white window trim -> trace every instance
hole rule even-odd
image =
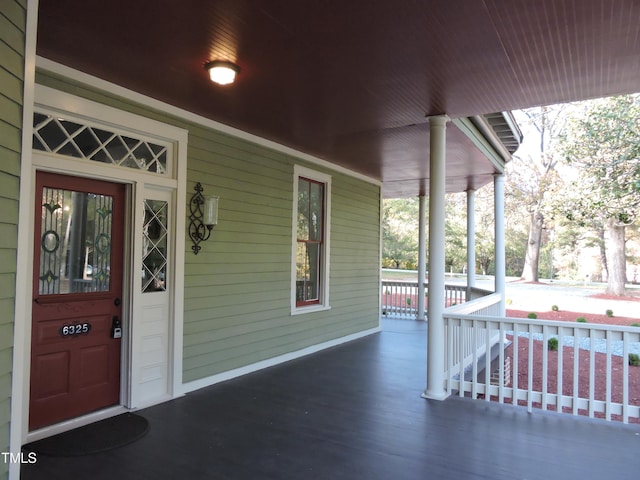
[[[330,253],[331,198],[331,176],[302,166],[294,165],[293,188],[292,231],[291,276],[291,315],[296,315],[327,310],[331,309],[329,301]],[[306,306],[296,306],[296,257],[297,233],[298,189],[298,179],[301,177],[307,178],[325,184],[325,206],[323,256],[322,254],[323,261],[321,267],[321,279],[320,288],[321,294],[320,303]]]

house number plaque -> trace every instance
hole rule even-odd
[[[70,325],[65,325],[60,328],[60,335],[64,337],[69,336],[74,336],[82,334],[87,334],[91,329],[91,323],[74,323]]]

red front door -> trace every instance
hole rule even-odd
[[[29,425],[31,430],[72,418],[109,406],[119,404],[120,394],[121,328],[125,185],[82,178],[39,172],[37,176],[35,224],[30,395],[30,416]]]

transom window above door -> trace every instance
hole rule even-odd
[[[34,115],[33,136],[33,149],[117,166],[136,169],[151,173],[166,175],[168,170],[168,146],[137,138],[134,135],[119,133],[108,127],[89,125],[74,119],[61,117],[52,113],[40,112],[35,111]]]

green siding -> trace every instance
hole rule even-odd
[[[277,151],[176,118],[40,71],[36,82],[189,130],[187,202],[197,181],[202,183],[206,193],[220,195],[219,224],[198,255],[193,255],[187,237],[185,275],[184,349],[184,381],[188,382],[376,327],[378,323],[379,288],[380,190],[378,186],[329,169],[318,167]],[[295,163],[332,175],[330,310],[291,316],[290,310],[293,186],[293,171]]]
[[[14,318],[13,314],[15,303],[15,290],[19,181],[21,146],[21,133],[26,21],[26,0],[4,0],[0,14],[0,202],[0,306],[5,313],[0,316],[0,451],[5,452],[9,450],[9,439],[13,332]],[[0,461],[0,477],[5,478],[8,474],[8,465]]]

